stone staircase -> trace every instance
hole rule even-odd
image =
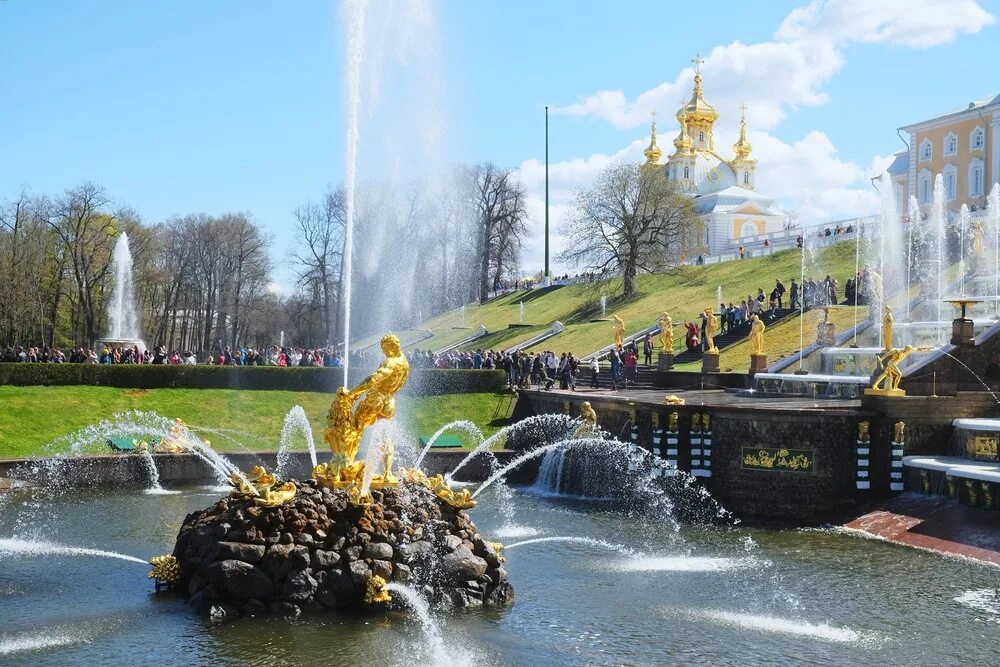
[[[715,337],[716,347],[721,350],[745,339],[749,335],[750,329],[749,322],[742,325]],[[763,323],[768,327],[775,325],[789,317],[799,313],[798,309],[785,308],[783,309],[776,309],[774,319],[768,317],[769,311],[763,311]],[[675,365],[702,360],[703,354],[701,348],[691,351],[685,349],[682,353],[675,355],[674,361]]]

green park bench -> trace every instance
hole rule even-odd
[[[443,434],[434,441],[431,449],[446,448],[460,448],[464,446],[464,443],[460,435],[456,434]],[[428,441],[430,440],[430,436],[420,436],[420,442],[422,447],[427,445]]]

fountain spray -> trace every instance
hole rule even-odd
[[[352,299],[353,243],[357,160],[359,136],[359,116],[361,100],[360,86],[365,36],[365,17],[367,5],[366,0],[347,0],[345,4],[347,16],[347,112],[345,193],[345,237],[342,275],[344,280],[343,313],[344,331],[343,384],[345,390],[348,386],[351,303]]]

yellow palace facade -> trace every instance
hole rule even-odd
[[[922,212],[926,212],[931,202],[935,177],[941,174],[948,209],[957,212],[964,203],[973,211],[983,208],[992,183],[1000,181],[1000,95],[969,103],[966,107],[954,110],[933,118],[899,128],[901,135],[907,139],[908,150],[898,153],[889,169],[895,189],[896,199],[904,211],[911,196],[916,197]]]

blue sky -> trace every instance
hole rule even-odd
[[[395,3],[372,0],[369,53],[395,45],[406,63],[419,51],[418,65],[384,66],[362,125],[362,177],[377,177],[389,162],[417,174],[431,162],[422,141],[431,126],[444,128],[432,151],[444,162],[486,160],[521,170],[535,229],[542,223],[538,161],[543,157],[543,106],[550,104],[555,223],[568,213],[571,191],[585,186],[608,161],[637,158],[648,132],[648,110],[658,108],[664,147],[677,131],[673,116],[682,95],[690,94],[691,57],[703,54],[706,97],[720,110],[719,145],[729,147],[742,100],[750,106],[751,139],[761,161],[758,187],[804,218],[819,220],[864,213],[875,203],[866,178],[902,146],[894,128],[1000,91],[1000,80],[992,75],[999,50],[998,0],[767,2],[672,3],[418,1],[427,21],[388,28],[381,22]],[[292,241],[292,209],[344,178],[344,30],[340,5],[331,2],[197,1],[148,2],[0,0],[0,199],[15,195],[22,186],[50,195],[89,179],[102,184],[117,202],[134,207],[149,221],[191,212],[248,211],[275,235],[274,258],[281,260]],[[525,269],[537,268],[541,238],[537,233],[525,250]],[[278,282],[290,281],[288,269],[279,269]]]

